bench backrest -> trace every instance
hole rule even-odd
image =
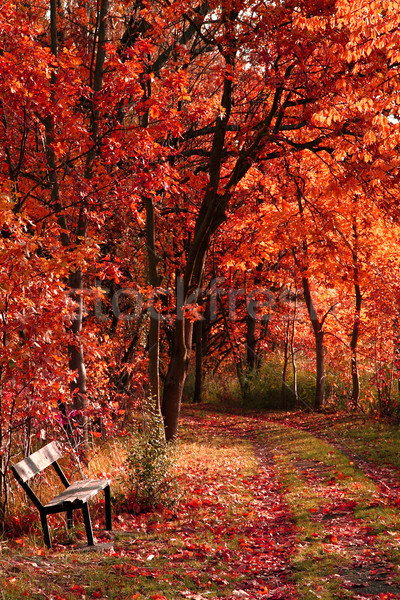
[[[22,482],[26,482],[39,473],[58,460],[63,456],[58,447],[57,443],[53,441],[13,466],[13,471],[17,473]]]

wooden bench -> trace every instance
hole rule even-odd
[[[11,467],[13,474],[35,506],[39,510],[45,543],[49,549],[51,544],[47,519],[48,515],[62,512],[66,512],[68,529],[73,526],[73,510],[82,509],[87,537],[89,547],[94,545],[93,534],[88,504],[88,500],[104,489],[105,501],[106,530],[112,530],[111,514],[110,487],[110,480],[106,479],[99,480],[85,479],[70,484],[57,461],[63,456],[56,442],[52,442]],[[27,482],[50,465],[54,468],[62,483],[66,489],[47,503],[43,505]]]

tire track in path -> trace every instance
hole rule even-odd
[[[376,484],[382,498],[389,503],[398,508],[400,507],[400,476],[399,469],[389,465],[383,466],[375,464],[367,460],[361,456],[342,440],[338,439],[331,430],[331,424],[329,419],[316,415],[315,417],[298,419],[291,422],[290,426],[307,432],[338,449],[345,455],[368,477]]]
[[[311,426],[308,419],[307,426],[302,423],[284,423],[271,419],[270,424],[274,423],[288,432],[295,430],[302,432],[312,437],[308,441],[304,438],[304,443],[312,447],[312,438],[319,440],[327,445],[325,454],[334,455],[333,447],[346,457],[354,472],[358,469],[374,484],[370,498],[364,499],[363,506],[359,506],[360,496],[356,489],[363,487],[358,478],[354,478],[338,469],[332,470],[332,460],[311,460],[305,451],[307,458],[292,460],[292,467],[315,497],[323,500],[319,509],[311,509],[310,522],[315,524],[317,533],[311,534],[321,539],[325,551],[339,554],[346,558],[347,564],[342,564],[333,575],[344,592],[338,598],[349,596],[358,600],[388,599],[400,599],[399,566],[391,560],[391,551],[396,549],[400,540],[399,529],[388,532],[394,537],[387,549],[382,549],[382,542],[379,538],[381,523],[385,524],[385,518],[379,511],[386,508],[386,519],[388,506],[398,507],[398,493],[399,485],[395,469],[379,468],[365,460],[340,441],[322,429],[318,419],[318,429]],[[376,523],[371,517],[376,514]],[[315,597],[321,597],[314,591]],[[300,447],[297,454],[301,455]]]

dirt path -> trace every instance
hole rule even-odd
[[[249,594],[248,598],[257,598],[264,597],[270,600],[295,600],[298,596],[291,575],[290,557],[294,553],[296,545],[296,531],[289,509],[284,500],[281,487],[276,477],[272,456],[268,449],[264,445],[256,444],[255,451],[259,464],[258,473],[247,481],[254,496],[252,503],[249,507],[253,513],[251,525],[242,530],[246,540],[246,554],[241,558],[254,572],[254,579],[248,581],[245,591]],[[257,591],[255,596],[251,590],[257,582]]]
[[[243,481],[243,485],[251,492],[252,498],[248,505],[248,510],[246,519],[237,524],[235,533],[241,536],[240,548],[231,556],[230,568],[241,574],[245,574],[245,579],[232,595],[226,596],[226,600],[235,600],[239,599],[258,600],[264,598],[270,600],[298,600],[297,588],[293,581],[290,560],[295,550],[297,542],[296,530],[291,513],[285,501],[282,486],[277,478],[272,454],[266,445],[258,443],[256,433],[259,427],[255,419],[240,419],[225,416],[213,415],[207,419],[191,417],[191,427],[200,428],[212,437],[221,436],[221,429],[228,438],[234,440],[240,438],[252,444],[258,464],[257,473]]]

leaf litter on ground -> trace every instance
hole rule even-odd
[[[39,531],[35,539],[22,537],[22,544],[11,540],[0,553],[2,600],[22,598],[64,600],[96,598],[130,600],[191,598],[195,600],[213,599],[261,598],[288,600],[313,598],[338,599],[400,598],[398,578],[400,533],[398,516],[385,501],[378,486],[338,449],[325,440],[317,439],[313,433],[290,426],[290,421],[261,415],[251,416],[225,415],[187,408],[182,424],[178,473],[181,495],[174,507],[138,515],[123,513],[114,516],[113,540],[97,531],[97,540],[104,543],[101,552],[80,552],[76,544],[64,545],[61,538],[51,551],[43,550]]]

